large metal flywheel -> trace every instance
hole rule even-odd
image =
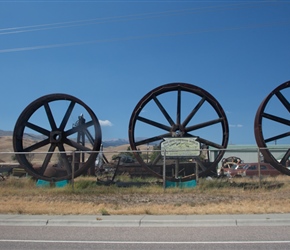
[[[255,136],[257,144],[263,156],[265,161],[269,163],[274,167],[281,172],[285,174],[290,175],[289,165],[290,151],[289,144],[290,146],[290,118],[289,120],[290,106],[289,100],[290,94],[290,81],[289,81],[282,84],[277,87],[263,100],[258,109],[255,118],[254,126],[255,132]]]
[[[166,157],[166,179],[174,181],[185,181],[197,178],[196,173],[200,176],[205,176],[217,171],[216,168],[223,156],[228,143],[229,131],[226,115],[218,101],[210,94],[197,86],[186,83],[171,83],[157,87],[145,95],[136,106],[131,116],[129,124],[129,136],[130,146],[133,151],[136,158],[141,165],[146,168],[159,177],[163,177],[162,166],[162,162],[164,158],[161,150],[162,142],[167,141],[179,142],[175,138],[190,138],[198,143],[200,147],[199,155],[196,158],[186,154],[180,157]],[[155,149],[154,152],[142,153],[138,152],[145,149]]]
[[[15,155],[21,166],[25,168],[27,172],[36,178],[53,182],[54,181],[67,180],[85,173],[90,167],[94,167],[95,161],[101,146],[101,131],[98,119],[92,110],[84,103],[80,100],[70,95],[57,93],[43,96],[34,101],[25,108],[19,117],[15,125],[13,136],[13,144]]]

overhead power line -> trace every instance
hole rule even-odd
[[[286,20],[288,21],[280,22],[267,23],[259,24],[255,24],[246,26],[232,27],[228,27],[212,29],[195,30],[179,32],[170,33],[166,33],[152,34],[140,36],[132,36],[116,38],[108,39],[103,39],[87,41],[79,42],[64,43],[58,44],[44,45],[25,47],[14,48],[8,49],[4,49],[0,50],[0,53],[7,53],[24,51],[56,48],[62,47],[66,47],[89,44],[105,43],[121,41],[125,41],[145,39],[163,37],[165,37],[187,35],[203,33],[216,32],[221,32],[238,30],[245,29],[252,29],[269,27],[286,25],[290,25],[290,20]]]
[[[144,13],[128,15],[98,18],[72,21],[43,24],[32,25],[26,26],[12,27],[4,28],[0,29],[0,35],[8,35],[21,33],[41,31],[45,30],[58,29],[73,27],[91,25],[109,23],[120,22],[124,22],[128,21],[149,19],[167,17],[169,16],[186,15],[209,12],[223,11],[241,9],[258,8],[262,6],[261,4],[255,6],[251,1],[251,4],[247,3],[239,4],[232,4],[220,6],[212,6],[196,8],[184,9],[168,11]]]

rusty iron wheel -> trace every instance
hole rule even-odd
[[[158,87],[146,94],[138,103],[132,113],[129,124],[129,140],[131,149],[135,157],[142,167],[146,168],[158,177],[162,177],[162,152],[157,150],[149,152],[153,149],[159,149],[160,142],[167,138],[177,137],[186,138],[196,138],[196,140],[201,146],[203,159],[200,157],[180,157],[171,159],[167,158],[166,165],[166,179],[172,181],[186,181],[196,179],[196,165],[198,170],[198,177],[216,174],[216,170],[218,163],[222,158],[228,143],[229,131],[228,122],[224,111],[216,99],[210,94],[204,90],[194,85],[186,83],[170,83]],[[140,155],[139,149],[147,150]],[[207,158],[209,150],[211,150],[211,157]]]
[[[289,116],[290,110],[290,105],[289,101],[290,91],[290,80],[280,85],[273,90],[261,103],[256,113],[254,124],[254,129],[256,142],[263,156],[265,161],[269,163],[274,167],[281,172],[285,174],[290,175],[289,165],[288,165],[290,154],[290,149],[284,147],[284,153],[280,154],[280,159],[277,159],[277,152],[278,148],[277,143],[278,141],[282,147],[284,143],[285,145],[289,145],[290,131],[289,132],[290,124]]]
[[[64,180],[69,180],[73,177],[77,177],[82,174],[86,174],[89,168],[94,168],[96,158],[101,145],[101,130],[98,119],[94,113],[85,103],[73,96],[65,94],[56,93],[43,96],[30,103],[23,111],[20,115],[15,125],[13,135],[13,145],[16,157],[20,165],[24,167],[27,173],[38,179],[52,182]]]

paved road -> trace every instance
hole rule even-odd
[[[290,249],[290,214],[269,214],[267,215],[214,215],[166,216],[155,216],[151,215],[129,216],[49,216],[43,215],[39,216],[23,215],[0,215],[0,249],[21,249],[23,250],[34,249],[138,249],[142,250],[149,249],[167,250],[170,249],[221,249],[225,250],[230,249]]]
[[[116,249],[125,249],[123,250],[138,249],[142,250],[149,249],[163,250],[174,249],[219,249],[223,250],[230,249],[261,249],[265,250],[282,249],[290,249],[290,242],[289,238],[290,232],[290,226],[243,226],[187,227],[104,227],[44,226],[0,226],[1,233],[0,242],[0,249],[12,250],[51,249]]]

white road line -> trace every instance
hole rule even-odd
[[[31,243],[63,243],[84,244],[290,244],[290,240],[285,241],[281,240],[277,241],[189,241],[183,242],[175,241],[171,242],[149,241],[148,242],[144,241],[77,241],[55,240],[24,240],[4,239],[0,239],[0,242],[10,242]]]

